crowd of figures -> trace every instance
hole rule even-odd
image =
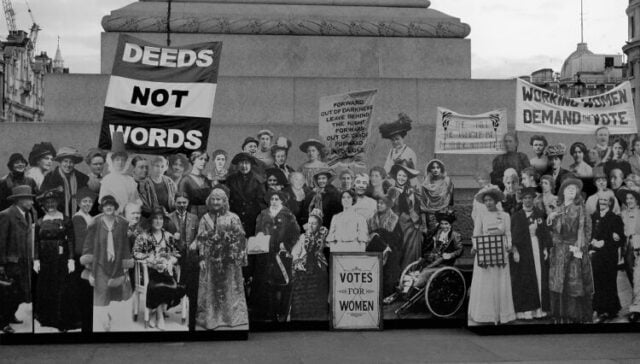
[[[640,195],[640,136],[633,136],[630,152],[626,137],[611,137],[606,126],[595,131],[596,143],[591,149],[581,142],[576,142],[567,147],[563,144],[548,145],[546,138],[540,135],[531,136],[532,158],[517,150],[518,142],[516,133],[506,133],[504,140],[507,152],[494,158],[490,175],[478,174],[481,190],[476,194],[472,213],[474,221],[473,252],[479,255],[475,258],[468,313],[469,323],[478,324],[489,323],[494,324],[525,320],[545,319],[555,323],[602,323],[616,319],[621,311],[618,271],[624,271],[633,291],[628,318],[631,323],[640,320]],[[487,245],[490,237],[499,237],[498,249],[491,252]],[[565,153],[574,159],[567,170],[562,167]]]
[[[383,294],[387,305],[402,297],[400,277],[405,268],[416,261],[419,269],[410,290],[421,289],[434,268],[453,265],[463,251],[461,234],[453,230],[453,183],[442,160],[429,160],[422,172],[415,152],[404,142],[412,121],[402,113],[397,120],[380,125],[379,133],[392,144],[384,163],[369,162],[370,168],[326,164],[326,148],[320,140],[308,139],[297,146],[308,160],[296,169],[287,163],[293,142],[266,129],[246,138],[231,159],[227,150],[195,151],[188,155],[131,155],[125,150],[122,133],[114,133],[111,151],[90,150],[85,156],[71,146],[57,149],[46,141],[34,145],[26,160],[19,152],[9,156],[9,174],[0,181],[0,329],[9,334],[21,319],[15,316],[21,304],[33,302],[33,316],[40,326],[61,330],[108,331],[115,327],[114,318],[124,303],[131,314],[144,296],[146,326],[166,329],[169,312],[180,312],[189,329],[217,330],[247,328],[249,322],[328,320],[329,314],[329,252],[381,252],[383,257]],[[592,150],[577,142],[568,149],[575,162],[566,170],[561,167],[566,148],[563,144],[548,146],[543,136],[532,137],[533,159],[518,151],[516,134],[505,135],[506,153],[495,158],[491,173],[477,176],[481,186],[473,205],[473,252],[487,254],[480,245],[487,236],[500,236],[499,260],[475,260],[468,318],[477,323],[494,323],[551,316],[556,322],[588,322],[613,318],[621,310],[615,282],[619,264],[625,267],[630,281],[640,273],[635,257],[640,250],[640,138],[633,141],[634,154],[628,155],[624,138],[609,144],[608,130],[602,128],[597,131],[597,144]],[[635,289],[630,320],[640,319],[640,288]],[[265,250],[255,250],[250,241],[269,241]],[[89,171],[86,175],[75,167],[86,162]]]

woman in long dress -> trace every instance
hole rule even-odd
[[[588,255],[586,239],[586,224],[589,224],[584,205],[580,192],[582,188],[582,182],[575,178],[567,178],[563,182],[559,190],[558,208],[547,217],[547,224],[551,230],[553,246],[550,253],[549,284],[551,307],[551,315],[555,323],[583,323],[592,321],[592,298],[594,290],[591,266]]]
[[[322,224],[322,212],[318,209],[314,209],[309,215],[307,229],[299,238],[292,250],[292,258],[293,272],[290,321],[309,321],[316,320],[320,321],[327,320],[329,312],[328,299],[329,289],[328,264],[323,252],[328,231]]]
[[[308,160],[299,167],[298,171],[304,175],[307,186],[312,189],[317,187],[314,177],[317,172],[328,169],[328,165],[323,161],[325,154],[325,147],[323,143],[315,139],[308,139],[300,145],[300,150],[307,154]]]
[[[503,254],[504,264],[480,265],[478,255],[474,260],[473,276],[470,291],[468,317],[470,321],[477,324],[488,323],[498,324],[513,321],[516,317],[513,303],[508,253],[511,249],[511,235],[510,216],[506,212],[497,210],[497,202],[503,200],[503,194],[497,187],[489,188],[478,194],[477,198],[488,208],[474,218],[474,237],[472,241],[474,251],[478,254],[478,237],[493,235],[503,237],[503,249],[495,254]]]
[[[200,273],[196,319],[197,325],[208,330],[220,330],[237,328],[248,325],[248,315],[242,271],[242,267],[247,265],[245,233],[240,220],[236,214],[229,212],[229,203],[228,190],[221,185],[212,190],[205,203],[209,210],[200,221],[196,240],[200,258]]]
[[[438,224],[435,217],[436,212],[443,210],[449,206],[453,206],[453,196],[454,186],[449,176],[447,175],[444,163],[437,159],[433,159],[426,164],[425,171],[426,176],[422,185],[423,209],[426,213],[427,223],[428,230],[434,230]]]
[[[295,217],[284,204],[287,195],[281,191],[271,190],[265,195],[269,202],[269,207],[261,211],[256,220],[256,235],[264,234],[269,237],[269,253],[256,255],[249,305],[251,309],[251,319],[263,321],[285,321],[289,310],[291,291],[291,250],[299,238],[300,234],[299,226]]]
[[[357,200],[356,194],[351,190],[344,190],[340,195],[343,211],[333,216],[327,238],[327,243],[331,252],[364,252],[368,241],[368,230],[365,218],[356,212],[353,206]]]
[[[383,251],[383,295],[386,297],[394,292],[399,280],[402,270],[400,266],[402,255],[402,233],[399,222],[399,217],[392,210],[393,200],[390,196],[377,196],[377,209],[375,213],[367,222],[371,240],[366,251]],[[375,249],[374,245],[376,240],[376,235],[385,246]]]
[[[164,314],[168,309],[177,305],[186,293],[185,287],[177,283],[175,267],[180,255],[173,235],[163,229],[165,217],[163,208],[157,207],[150,214],[148,227],[136,237],[133,253],[135,259],[146,264],[148,268],[149,279],[146,296],[146,307],[156,312],[156,321],[147,323],[152,327],[156,326],[163,331],[165,327]]]
[[[190,204],[189,208],[191,213],[195,214],[200,219],[207,213],[208,209],[206,205],[206,201],[210,195],[213,185],[211,180],[204,174],[204,169],[209,158],[205,151],[193,152],[190,157],[193,167],[190,172],[182,178],[178,186],[178,191],[186,193],[188,197]]]
[[[542,192],[542,201],[545,213],[548,215],[557,208],[557,196],[552,193],[555,189],[555,181],[551,175],[542,175],[540,181]]]
[[[402,246],[400,267],[403,269],[411,263],[419,259],[422,255],[422,244],[424,239],[423,234],[427,231],[425,214],[423,212],[420,205],[421,197],[410,184],[410,179],[414,178],[420,173],[410,168],[404,163],[393,165],[390,173],[396,184],[387,192],[394,202],[393,211],[399,218],[399,225],[402,232]]]
[[[74,259],[76,268],[72,274],[72,278],[78,286],[78,291],[77,298],[81,316],[83,332],[90,332],[92,325],[92,298],[93,294],[91,285],[81,277],[82,272],[80,260],[83,251],[83,247],[88,231],[88,227],[93,223],[94,219],[90,214],[93,210],[94,204],[97,194],[92,191],[87,187],[78,190],[76,197],[80,208],[72,218],[72,222],[74,231]]]
[[[45,211],[45,215],[36,223],[34,269],[38,274],[38,282],[36,286],[35,309],[35,317],[42,326],[56,327],[60,332],[80,328],[81,324],[77,282],[70,275],[75,271],[73,227],[70,218],[65,218],[58,208],[61,193],[57,190],[49,190],[38,197]]]

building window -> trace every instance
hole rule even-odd
[[[636,17],[632,16],[630,17],[629,18],[629,26],[630,40],[635,38],[635,18]]]
[[[635,72],[635,65],[633,61],[630,61],[629,64],[628,70],[629,74],[628,75],[629,77],[633,77]]]
[[[610,68],[614,66],[614,58],[612,57],[605,57],[605,68]]]

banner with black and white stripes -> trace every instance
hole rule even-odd
[[[217,84],[218,71],[222,42],[212,42],[176,47],[163,47],[126,35],[120,35],[111,77],[109,82],[99,142],[100,149],[111,149],[112,134],[116,131],[122,131],[127,150],[149,154],[182,153],[188,154],[195,150],[206,148],[207,144]]]

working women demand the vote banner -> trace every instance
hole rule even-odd
[[[593,134],[596,129],[602,126],[607,126],[612,134],[636,134],[637,130],[632,94],[629,82],[625,82],[603,94],[574,98],[569,98],[536,86],[521,79],[517,79],[516,104],[516,130],[543,133]]]
[[[501,154],[505,152],[504,146],[502,141],[507,130],[506,109],[501,109],[495,110],[480,114],[474,115],[468,115],[460,114],[445,108],[438,107],[437,114],[435,141],[435,154]]]
[[[366,145],[370,132],[370,121],[373,110],[374,97],[378,90],[366,90],[321,97],[319,104],[319,134],[329,151],[327,161],[330,166],[339,162],[348,163],[364,164],[365,158]]]
[[[222,42],[212,42],[176,47],[165,47],[149,43],[127,35],[120,35],[111,77],[109,82],[100,134],[99,147],[108,150],[111,146],[111,137],[114,131],[122,131],[127,150],[151,154],[178,153],[188,153],[206,147],[209,133],[210,120],[212,115]]]

